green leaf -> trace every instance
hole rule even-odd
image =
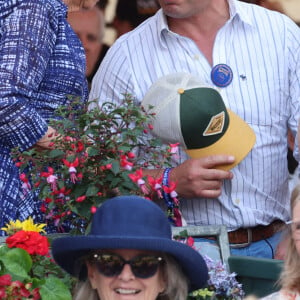
[[[30,256],[25,250],[18,248],[12,248],[3,255],[0,259],[3,263],[9,274],[10,273],[15,279],[16,277],[24,279],[29,277],[28,274],[32,266],[32,260]]]
[[[116,174],[120,172],[120,166],[119,161],[115,160],[112,162],[112,167],[111,171],[115,174]]]
[[[56,158],[64,155],[65,154],[63,150],[57,149],[55,149],[51,151],[50,150],[49,157],[54,158]]]
[[[86,192],[86,196],[88,197],[90,196],[94,196],[98,193],[99,189],[94,185],[90,185],[87,190]]]
[[[71,300],[72,298],[71,294],[68,288],[64,285],[60,279],[51,276],[45,279],[45,284],[41,286],[40,291],[40,293],[42,300]]]

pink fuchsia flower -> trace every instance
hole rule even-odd
[[[162,176],[157,179],[152,178],[154,177],[148,176],[147,179],[148,182],[152,189],[152,190],[156,191],[157,194],[159,198],[160,198],[164,197],[162,195],[162,190],[161,192],[162,186]]]
[[[121,155],[121,157],[120,164],[123,169],[131,171],[129,170],[132,170],[133,164],[132,162],[128,161],[128,157],[125,155]]]
[[[28,178],[27,178],[25,173],[21,173],[19,177],[20,177],[20,179],[22,182],[22,188],[24,192],[24,194],[27,194],[28,192],[31,188],[31,186],[30,186]]]
[[[57,176],[54,175],[54,169],[52,167],[48,167],[48,172],[43,172],[41,173],[41,177],[46,177],[47,183],[49,183],[51,187],[52,192],[53,191],[57,190],[57,178],[58,180]]]
[[[148,194],[149,192],[149,191],[145,183],[145,182],[142,177],[143,177],[142,169],[137,169],[135,173],[131,174],[128,174],[129,177],[133,182],[137,183],[140,188],[144,194]]]
[[[77,156],[76,159],[72,163],[65,159],[62,160],[65,166],[67,166],[69,169],[69,171],[71,182],[75,184],[77,180],[76,173],[77,173],[76,166],[77,168],[79,164],[79,160]]]
[[[174,143],[176,144],[169,144],[170,149],[168,150],[174,157],[178,157],[179,143]]]
[[[176,205],[178,206],[179,205],[179,201],[177,197],[178,195],[176,191],[175,191],[177,184],[174,182],[172,182],[168,185],[170,186],[163,186],[163,188],[164,192],[170,195],[170,196],[173,200],[175,204]]]
[[[66,187],[62,187],[61,189],[58,189],[52,192],[51,195],[57,196],[58,199],[63,199],[68,195],[71,193],[71,189],[68,189],[67,191]]]

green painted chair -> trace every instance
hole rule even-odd
[[[276,291],[280,289],[276,284],[283,266],[283,261],[279,260],[272,259],[258,258],[242,256],[230,256],[228,259],[229,267],[231,272],[235,272],[237,275],[237,280],[243,284],[243,288],[247,296],[248,295],[254,295],[258,297],[263,297]]]
[[[201,237],[205,238],[206,237],[215,237],[215,238],[220,250],[220,258],[227,268],[228,272],[229,271],[228,262],[228,258],[230,255],[230,251],[228,237],[227,230],[226,226],[220,225],[209,225],[193,226],[189,225],[191,226],[179,227],[172,227],[172,232],[173,236],[178,234],[183,231],[186,231],[188,235],[194,237],[194,238]]]

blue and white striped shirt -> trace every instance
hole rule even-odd
[[[289,126],[295,135],[300,114],[300,31],[294,22],[284,15],[261,7],[234,0],[229,0],[230,18],[217,34],[213,49],[213,65],[224,63],[230,66],[233,72],[233,82],[221,91],[225,104],[247,122],[256,132],[256,144],[247,157],[233,170],[234,178],[224,182],[222,194],[218,199],[182,199],[181,204],[183,214],[188,223],[193,225],[210,224],[225,224],[230,231],[242,227],[251,227],[261,224],[266,225],[276,219],[289,220],[289,210],[288,172],[286,155],[287,151],[287,130]],[[176,72],[188,72],[199,77],[205,84],[212,85],[210,74],[212,67],[192,40],[169,30],[162,9],[156,15],[147,20],[133,31],[119,38],[108,52],[93,80],[90,99],[118,101],[122,98],[122,93],[132,93],[139,103],[151,85],[161,76]],[[187,159],[182,150],[181,159]]]

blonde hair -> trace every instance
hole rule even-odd
[[[291,231],[290,232],[287,238],[288,239],[287,244],[287,250],[283,270],[280,277],[279,282],[282,288],[282,289],[295,291],[300,292],[300,253],[298,253]],[[297,184],[292,192],[291,199],[291,214],[293,219],[293,210],[298,203],[300,203],[300,184]]]
[[[183,300],[187,299],[188,293],[188,280],[181,268],[175,259],[169,255],[163,253],[162,257],[164,258],[165,263],[162,268],[162,275],[166,282],[166,288],[164,292],[158,295],[157,300]],[[81,299],[90,300],[101,300],[98,295],[97,291],[94,289],[92,287],[89,280],[88,280],[78,282],[76,286],[74,295],[72,300],[83,300]]]
[[[81,299],[90,300],[99,300],[99,298],[96,290],[92,288],[92,287],[89,280],[88,279],[84,281],[79,281],[76,286],[74,295],[73,300],[83,300]]]

